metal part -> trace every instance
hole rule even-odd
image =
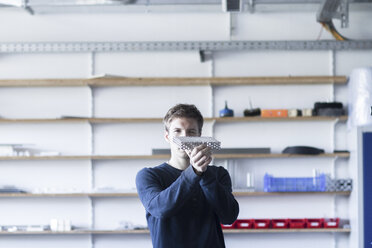
[[[336,74],[336,52],[333,48],[330,52],[330,70],[331,70],[330,72],[332,76],[335,76]]]
[[[234,12],[230,12],[229,15],[229,35],[230,39],[234,36],[236,35],[237,27],[238,20],[237,19],[238,13]]]
[[[341,27],[343,28],[348,26],[348,16],[349,4],[348,0],[324,0],[320,6],[320,7],[317,13],[317,21],[320,22],[331,22],[333,18],[340,19],[341,21]]]
[[[29,0],[23,0],[22,2],[22,6],[29,14],[34,15],[34,11],[33,10],[29,5]]]
[[[203,62],[209,61],[213,59],[213,55],[212,51],[199,51],[200,61]]]
[[[138,42],[28,42],[0,43],[0,53],[79,53],[102,52],[115,52],[138,51],[227,51],[252,50],[342,50],[361,50],[372,49],[372,40],[351,40],[347,41],[325,40],[319,41],[180,41]]]
[[[255,10],[255,6],[256,0],[248,0],[248,9],[249,13],[253,14]]]
[[[174,137],[173,140],[174,143],[179,146],[180,149],[185,150],[191,150],[195,148],[197,146],[204,144],[211,148],[213,150],[217,150],[221,149],[221,142],[212,137],[203,136],[199,137],[193,136],[181,136],[177,137]]]
[[[349,25],[349,5],[348,0],[342,0],[341,3],[340,7],[340,11],[341,17],[340,15],[341,23],[341,28],[347,28]]]
[[[90,77],[94,77],[96,73],[95,71],[96,59],[95,53],[94,51],[90,53]]]
[[[222,10],[225,12],[238,12],[242,11],[242,4],[243,0],[222,0]]]

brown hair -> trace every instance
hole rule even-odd
[[[169,125],[171,121],[175,118],[191,118],[196,120],[198,124],[199,129],[199,133],[201,134],[203,125],[203,117],[202,115],[195,105],[189,104],[178,104],[173,107],[169,109],[164,118],[163,121],[165,128],[166,131],[169,131]]]

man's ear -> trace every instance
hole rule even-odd
[[[169,136],[169,132],[167,131],[164,132],[164,137],[166,141],[166,142],[170,143]]]

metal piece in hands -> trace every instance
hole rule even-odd
[[[191,136],[186,137],[182,136],[184,137],[175,137],[173,138],[173,142],[179,146],[182,150],[192,150],[193,148],[202,144],[205,144],[213,150],[219,150],[221,147],[221,142],[212,137],[189,137]]]

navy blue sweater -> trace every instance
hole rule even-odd
[[[209,166],[202,176],[197,176],[190,165],[185,171],[183,171],[175,168],[166,163],[153,168],[145,168],[138,172],[136,179],[137,190],[140,198],[146,210],[146,216],[154,248],[218,248],[225,247],[221,224],[231,224],[236,220],[239,210],[239,205],[232,194],[231,181],[229,174],[223,167]]]

